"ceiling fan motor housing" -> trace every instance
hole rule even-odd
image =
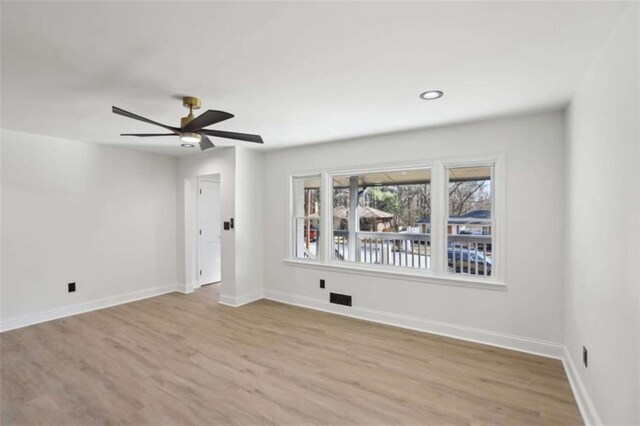
[[[197,110],[201,108],[201,100],[195,97],[191,97],[187,96],[188,97],[183,97],[183,106],[190,109]]]
[[[193,120],[195,118],[193,114],[189,113],[190,114],[185,117],[183,117],[181,118],[180,127],[183,128],[187,125],[186,124]]]

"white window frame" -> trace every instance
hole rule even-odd
[[[448,193],[449,185],[449,169],[474,167],[490,167],[491,171],[490,181],[491,187],[491,198],[492,258],[492,268],[491,273],[493,277],[498,277],[497,282],[505,282],[501,279],[502,261],[500,255],[502,252],[501,244],[497,244],[497,235],[499,231],[497,227],[498,222],[497,218],[496,199],[501,197],[496,197],[496,168],[498,163],[495,159],[491,161],[450,161],[442,163],[445,181],[443,187],[445,194],[445,199],[442,206],[444,210],[442,218],[441,228],[443,233],[442,244],[439,251],[442,253],[443,257],[441,261],[441,270],[450,276],[463,279],[484,280],[490,281],[496,278],[482,277],[472,277],[460,274],[452,274],[447,272],[448,264],[448,255],[447,257],[448,245],[449,205]]]
[[[316,263],[321,262],[323,258],[322,253],[322,249],[324,245],[323,238],[323,210],[322,205],[324,201],[322,181],[323,181],[322,173],[313,173],[309,174],[295,175],[290,176],[289,183],[290,216],[289,225],[289,245],[288,249],[291,260]],[[296,224],[299,219],[307,219],[307,216],[298,216],[296,210],[296,195],[295,181],[305,179],[319,179],[321,183],[320,190],[320,202],[321,200],[319,223],[318,231],[320,236],[316,242],[317,246],[315,259],[306,259],[296,257]]]
[[[505,239],[504,227],[506,186],[504,174],[506,160],[502,154],[489,154],[464,157],[452,157],[424,160],[411,163],[387,163],[365,166],[343,167],[294,173],[289,176],[289,197],[290,209],[289,242],[288,253],[283,262],[290,265],[378,277],[384,277],[439,284],[500,290],[506,290]],[[354,262],[335,261],[332,256],[333,242],[333,178],[338,176],[355,175],[375,172],[415,170],[418,169],[431,169],[431,269],[422,269]],[[467,276],[447,272],[448,173],[447,168],[475,166],[492,166],[492,201],[493,235],[492,246],[493,256],[492,275],[487,277]],[[314,260],[295,258],[294,179],[316,177],[321,175],[321,200],[320,211],[318,259]]]

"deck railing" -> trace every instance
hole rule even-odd
[[[335,230],[334,235],[334,259],[355,261],[355,262],[426,269],[430,268],[431,248],[429,234],[409,233],[374,232],[355,232],[355,253],[350,257],[349,250],[349,230]]]
[[[350,257],[349,230],[335,230],[334,235],[334,245],[333,256],[334,260],[405,267],[421,269],[431,269],[431,234],[376,232],[355,232],[355,253]],[[447,264],[449,273],[472,275],[491,275],[492,263],[492,237],[485,235],[447,235]]]

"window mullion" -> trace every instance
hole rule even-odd
[[[445,258],[444,253],[446,253],[446,240],[445,235],[447,207],[447,193],[446,189],[447,183],[444,170],[442,163],[435,163],[432,169],[432,181],[431,186],[432,190],[431,223],[431,267],[434,274],[441,275],[445,272],[443,269]]]
[[[320,210],[321,216],[319,245],[320,243],[320,262],[327,263],[332,259],[331,252],[333,245],[331,239],[333,236],[332,227],[333,229],[331,207],[333,200],[333,189],[327,173],[322,173],[321,178],[321,185]]]

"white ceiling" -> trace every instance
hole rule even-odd
[[[177,125],[185,112],[178,97],[184,95],[199,96],[204,108],[232,112],[236,117],[213,128],[262,135],[267,149],[438,125],[565,105],[623,9],[625,3],[605,2],[459,2],[441,3],[353,2],[349,3],[267,2],[206,3],[74,2],[62,3],[2,2],[2,11],[2,128],[93,142],[124,145],[176,155],[194,152],[179,147],[177,138],[134,139],[117,136],[122,132],[153,132],[162,129],[111,114],[112,104],[168,125]],[[428,89],[442,89],[446,95],[438,101],[421,101],[417,94]],[[240,142],[212,139],[218,145],[236,145]]]

